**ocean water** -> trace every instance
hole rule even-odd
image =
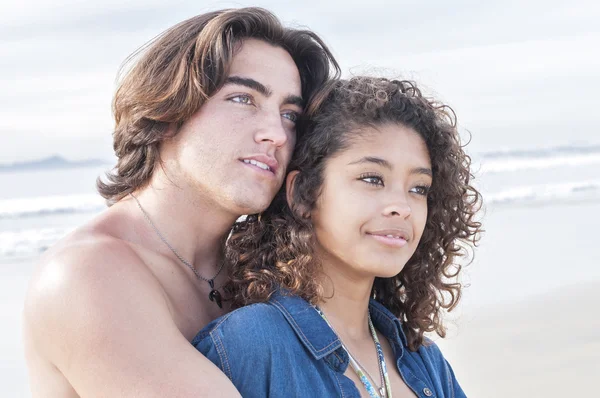
[[[95,181],[109,166],[104,168],[96,167],[87,168],[0,173],[0,259],[0,263],[26,259],[33,260],[57,240],[104,209],[104,201],[95,191]],[[565,205],[600,200],[600,146],[585,146],[494,152],[472,155],[475,184],[483,194],[486,208],[493,209],[512,207],[532,207],[559,204]]]
[[[33,260],[51,245],[74,228],[84,223],[105,208],[104,201],[95,191],[95,181],[109,166],[104,168],[96,167],[86,168],[0,173],[0,245],[0,263],[18,260]]]

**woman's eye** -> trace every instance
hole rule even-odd
[[[369,184],[379,186],[384,186],[383,180],[381,177],[377,176],[361,176],[361,180]]]
[[[291,122],[296,123],[299,117],[299,114],[296,112],[286,112],[282,114],[283,117],[289,119]]]
[[[230,98],[231,101],[237,103],[239,103],[247,105],[252,105],[253,103],[252,99],[250,96],[246,95],[240,95]]]
[[[429,186],[418,186],[411,189],[411,192],[418,194],[418,195],[427,196],[429,192],[430,188]]]

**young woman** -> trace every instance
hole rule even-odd
[[[465,397],[450,367],[435,344],[423,336],[430,331],[444,337],[441,312],[454,308],[460,298],[461,286],[456,280],[461,267],[455,260],[476,243],[481,225],[473,218],[480,206],[480,195],[470,184],[470,159],[462,150],[452,109],[424,97],[412,82],[357,76],[347,81],[338,81],[300,132],[302,137],[293,157],[285,188],[266,211],[239,224],[230,239],[228,257],[233,264],[230,290],[234,307],[244,306],[209,324],[193,341],[197,348],[225,372],[244,397],[286,396],[311,397]]]

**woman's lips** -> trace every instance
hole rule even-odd
[[[386,233],[375,232],[377,233],[369,233],[367,234],[377,241],[388,246],[397,247],[402,247],[406,245],[408,241],[404,238],[405,234],[395,233],[392,232]]]

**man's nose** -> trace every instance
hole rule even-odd
[[[263,117],[259,120],[259,125],[256,131],[255,138],[257,143],[268,141],[273,143],[277,148],[282,146],[289,140],[289,131],[286,130],[282,117],[278,111],[276,114],[272,111],[268,112],[265,112]]]

